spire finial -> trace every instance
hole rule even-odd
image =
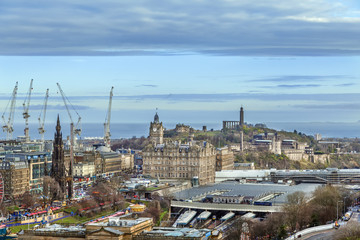
[[[57,122],[56,129],[57,133],[60,133],[61,129],[59,115],[59,113],[57,117]]]

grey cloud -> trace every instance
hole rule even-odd
[[[343,84],[338,84],[333,86],[341,87],[345,87],[357,85],[354,83],[345,83]]]
[[[300,88],[315,87],[319,87],[324,85],[316,84],[297,84],[291,85],[287,84],[283,84],[281,85],[277,85],[277,87],[282,88]]]
[[[334,18],[334,13],[346,15],[346,9],[332,3],[321,0],[291,0],[279,2],[274,0],[264,1],[245,0],[241,1],[184,1],[168,0],[148,1],[121,1],[109,0],[100,2],[80,0],[75,2],[68,0],[43,2],[39,4],[18,0],[3,0],[1,4],[0,17],[0,55],[35,55],[39,56],[60,55],[74,56],[147,55],[161,55],[206,54],[218,56],[228,55],[257,56],[347,56],[360,54],[360,47],[358,43],[360,22]]]
[[[47,110],[66,110],[66,107],[63,105],[58,104],[56,105],[48,104],[47,106]],[[83,105],[73,105],[76,110],[81,110],[79,111],[88,110],[92,109],[91,107]],[[35,105],[30,105],[29,109],[32,110],[41,110],[43,109],[43,105],[39,104],[33,104]],[[18,106],[16,109],[21,110],[23,110],[23,107]]]
[[[314,101],[320,101],[318,102],[327,101],[345,101],[350,102],[357,101],[360,97],[360,93],[356,93],[348,94],[350,93],[327,94],[276,94],[254,93],[226,93],[222,94],[172,94],[144,95],[122,96],[114,96],[114,98],[122,100],[132,100],[136,101],[155,100],[159,100],[177,102],[190,102],[188,101],[197,102],[224,102],[238,100],[249,100],[272,101]]]
[[[160,94],[138,95],[127,95],[129,96],[121,95],[114,95],[112,99],[131,101],[138,101],[157,100],[175,103],[176,102],[227,102],[237,100],[249,100],[272,101],[317,101],[322,102],[326,101],[331,102],[347,102],[351,103],[356,102],[360,99],[360,93],[334,93],[324,94],[320,93],[306,94],[276,94],[257,92],[250,92],[246,93],[235,93],[203,94],[199,93],[189,94]],[[106,100],[110,97],[106,95],[102,96],[92,96],[67,96],[71,103],[77,102],[79,104],[73,104],[77,110],[85,110],[90,108],[82,104],[82,102],[92,100]],[[54,109],[65,108],[63,104],[56,105],[49,105],[49,109]],[[50,101],[62,101],[61,97],[52,97]],[[40,108],[41,104],[39,105],[31,105],[30,108]],[[7,101],[10,98],[6,98]]]
[[[305,82],[322,81],[336,79],[346,79],[353,78],[353,77],[345,75],[287,75],[285,76],[280,76],[268,78],[257,79],[251,80],[247,80],[250,82],[270,82],[274,83],[287,82]]]
[[[360,104],[354,103],[341,103],[337,104],[308,104],[292,105],[293,107],[307,109],[326,110],[349,110],[360,109]]]
[[[316,101],[323,102],[323,101],[334,102],[335,101],[342,102],[346,101],[351,103],[360,99],[360,93],[339,93],[319,94],[315,93],[311,94],[277,94],[263,93],[235,93],[203,94],[199,93],[189,94],[160,94],[138,95],[127,95],[129,96],[121,95],[114,95],[112,99],[131,101],[140,101],[157,100],[171,102],[225,102],[237,100],[249,100],[272,101]],[[78,102],[91,100],[98,99],[108,99],[108,96],[68,96],[68,99],[72,102]]]

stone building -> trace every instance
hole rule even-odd
[[[95,174],[95,166],[94,162],[80,162],[74,164],[74,171],[73,176],[77,178],[90,178],[94,176]]]
[[[151,231],[153,227],[153,218],[133,218],[127,215],[119,217],[111,217],[100,222],[86,224],[86,226],[74,226],[66,227],[56,224],[47,226],[33,230],[24,230],[24,232],[18,236],[19,239],[42,240],[64,239],[75,240],[99,240],[97,239],[106,240],[132,240],[137,235],[145,231]]]
[[[182,124],[177,124],[175,128],[175,131],[178,133],[189,133],[190,131],[190,126]]]
[[[234,154],[232,150],[228,147],[227,146],[222,148],[217,148],[216,161],[216,171],[229,170],[233,170],[234,168]]]
[[[156,178],[171,179],[178,179],[189,180],[198,179],[198,183],[201,185],[214,182],[215,178],[216,149],[210,144],[206,142],[199,142],[191,141],[188,143],[183,144],[179,141],[170,141],[163,143],[161,138],[161,141],[154,141],[143,150],[143,174]],[[150,123],[152,127],[159,119],[157,113],[154,119],[154,123]],[[162,136],[162,123],[159,127],[160,134],[157,136]]]
[[[103,172],[102,159],[101,155],[99,151],[87,151],[89,152],[76,153],[74,157],[74,175],[76,175],[75,169],[75,165],[80,164],[94,165],[94,173],[93,175],[97,176],[101,176]]]
[[[134,155],[130,153],[124,154],[120,154],[116,152],[100,152],[100,154],[102,161],[101,166],[102,164],[102,175],[106,175],[107,176],[122,172],[123,171],[130,170],[134,168]]]
[[[239,130],[244,126],[246,125],[244,121],[244,110],[242,106],[240,109],[240,112],[239,121],[223,121],[223,124],[222,131],[225,131],[230,129],[233,130]]]
[[[18,152],[14,153],[6,154],[6,157],[14,158],[18,158],[23,161],[25,161],[28,163],[29,171],[30,191],[33,192],[40,192],[41,190],[44,174],[50,172],[52,164],[51,157],[51,153],[49,152],[23,152],[17,153]],[[45,167],[47,168],[45,171]]]
[[[2,174],[4,185],[4,194],[11,197],[18,197],[30,189],[29,180],[29,170],[27,162],[18,158],[7,158],[0,163],[0,173]]]
[[[153,144],[162,144],[163,142],[163,138],[164,130],[162,122],[159,121],[159,117],[157,113],[156,113],[154,117],[154,121],[150,123],[150,127],[149,134],[150,139]]]
[[[98,230],[108,228],[122,233],[122,239],[127,240],[135,239],[133,237],[145,231],[151,231],[153,227],[153,219],[145,217],[135,218],[128,217],[110,217],[109,219],[102,222],[94,223],[90,223],[86,225],[86,233],[94,233]],[[95,238],[86,238],[89,239],[97,239]],[[99,239],[101,238],[96,238]]]

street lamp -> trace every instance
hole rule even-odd
[[[344,206],[344,214],[343,212],[344,216],[346,212],[346,205],[345,207],[346,204],[345,199],[348,197],[344,197],[343,199],[345,200],[343,202]]]
[[[338,203],[340,202],[341,203],[343,201],[337,201],[337,216],[336,220],[338,220]]]

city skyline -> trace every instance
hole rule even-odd
[[[0,48],[0,72],[2,86],[0,92],[0,113],[4,111],[17,80],[19,85],[15,122],[22,123],[21,111],[24,98],[29,86],[30,79],[34,79],[34,90],[31,101],[29,122],[36,122],[41,108],[46,89],[50,89],[47,121],[53,121],[59,111],[67,115],[56,85],[57,81],[82,117],[82,122],[103,122],[106,114],[110,88],[114,86],[112,122],[150,122],[156,107],[166,120],[182,122],[200,122],[205,118],[210,122],[217,122],[222,114],[224,120],[236,119],[240,105],[244,106],[246,113],[245,119],[249,122],[321,122],[325,121],[344,122],[356,122],[360,120],[360,96],[358,79],[360,74],[358,67],[360,62],[359,51],[360,4],[355,1],[258,1],[219,1],[214,2],[194,1],[185,4],[177,1],[162,1],[155,5],[148,1],[137,3],[130,1],[106,1],[102,3],[73,2],[30,4],[20,1],[3,1],[0,20],[2,38]]]

